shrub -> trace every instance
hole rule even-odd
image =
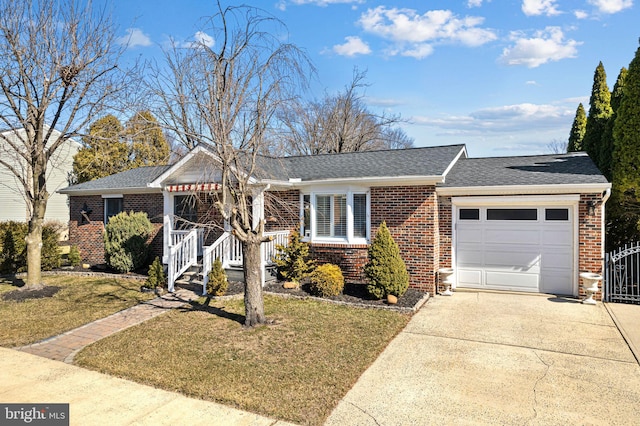
[[[226,292],[228,288],[228,282],[226,274],[223,268],[220,260],[216,258],[212,266],[212,270],[208,273],[207,294],[214,296],[223,296]]]
[[[27,270],[27,262],[26,237],[28,233],[28,223],[10,221],[4,222],[0,228],[0,237],[2,248],[0,255],[0,272],[7,273],[23,272]],[[41,265],[41,270],[51,270],[60,267],[61,261],[61,255],[58,246],[59,226],[53,223],[43,225],[42,238]]]
[[[76,245],[72,245],[68,254],[67,258],[69,262],[70,265],[75,267],[76,266],[80,265],[82,259],[81,258],[80,250],[79,249]]]
[[[148,277],[145,282],[145,286],[149,288],[153,289],[164,286],[166,279],[163,265],[158,257],[156,257],[152,263],[149,268]]]
[[[371,295],[379,299],[385,297],[390,294],[398,297],[403,295],[407,290],[409,282],[409,276],[404,262],[400,255],[399,248],[393,239],[384,221],[380,227],[373,241],[368,250],[368,256],[369,260],[364,269],[366,275],[369,281],[367,288]]]
[[[129,272],[140,268],[145,265],[148,257],[149,247],[147,241],[153,230],[153,227],[145,212],[130,213],[123,212],[111,217],[105,228],[104,238],[105,248],[105,260],[108,266],[122,273]]]
[[[313,294],[323,297],[335,296],[343,292],[344,286],[344,278],[339,266],[332,264],[324,264],[317,267],[310,275],[310,289]]]
[[[315,266],[315,262],[308,259],[309,255],[309,245],[300,240],[300,233],[293,231],[290,236],[289,243],[286,247],[282,245],[277,245],[276,248],[278,252],[274,260],[276,264],[279,278],[295,282],[298,282],[311,273]]]

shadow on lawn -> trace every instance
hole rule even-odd
[[[226,311],[220,308],[213,306],[209,306],[212,299],[211,297],[206,297],[205,301],[202,304],[197,301],[186,301],[189,305],[182,308],[177,309],[184,312],[196,310],[205,312],[239,323],[240,325],[244,325],[246,316]]]

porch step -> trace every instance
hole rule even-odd
[[[191,285],[197,285],[202,286],[204,279],[202,271],[202,265],[198,264],[191,267],[176,280],[176,284],[184,286]],[[244,273],[242,267],[230,267],[225,269],[225,272],[229,281],[235,281],[244,282]],[[275,265],[266,265],[265,281],[267,282],[277,279],[277,273]]]

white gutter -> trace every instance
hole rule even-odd
[[[293,178],[288,181],[271,180],[265,179],[260,182],[265,183],[280,187],[302,187],[314,185],[343,184],[365,185],[372,186],[391,186],[404,184],[409,185],[434,185],[444,182],[444,176],[440,175],[431,175],[427,176],[401,176],[369,177],[347,178],[322,179],[303,181],[299,179]]]
[[[452,187],[436,187],[436,191],[438,195],[449,196],[492,195],[545,194],[589,193],[600,193],[610,191],[611,183],[601,183],[599,184],[560,184],[538,185],[511,185]]]

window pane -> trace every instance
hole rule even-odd
[[[360,237],[365,238],[367,237],[366,230],[367,221],[366,212],[366,194],[354,194],[354,203],[353,207],[354,217],[354,237]]]
[[[122,212],[122,198],[105,198],[105,223],[108,223],[110,217],[117,215],[118,213]]]
[[[545,211],[545,219],[549,221],[569,221],[569,214],[568,209],[548,208]]]
[[[192,227],[192,224],[197,222],[197,208],[196,197],[191,195],[179,195],[174,197],[174,215],[176,216],[175,225],[176,229],[187,229]]]
[[[318,195],[316,198],[316,236],[331,236],[331,196],[322,196]]]
[[[479,220],[479,209],[460,209],[459,212],[459,219],[462,220]]]
[[[310,195],[303,195],[303,226],[302,235],[306,237],[311,237],[310,204]]]
[[[346,195],[336,195],[332,198],[334,198],[334,236],[339,237],[346,237],[347,232],[346,205]]]
[[[487,220],[537,220],[537,209],[487,209]]]

